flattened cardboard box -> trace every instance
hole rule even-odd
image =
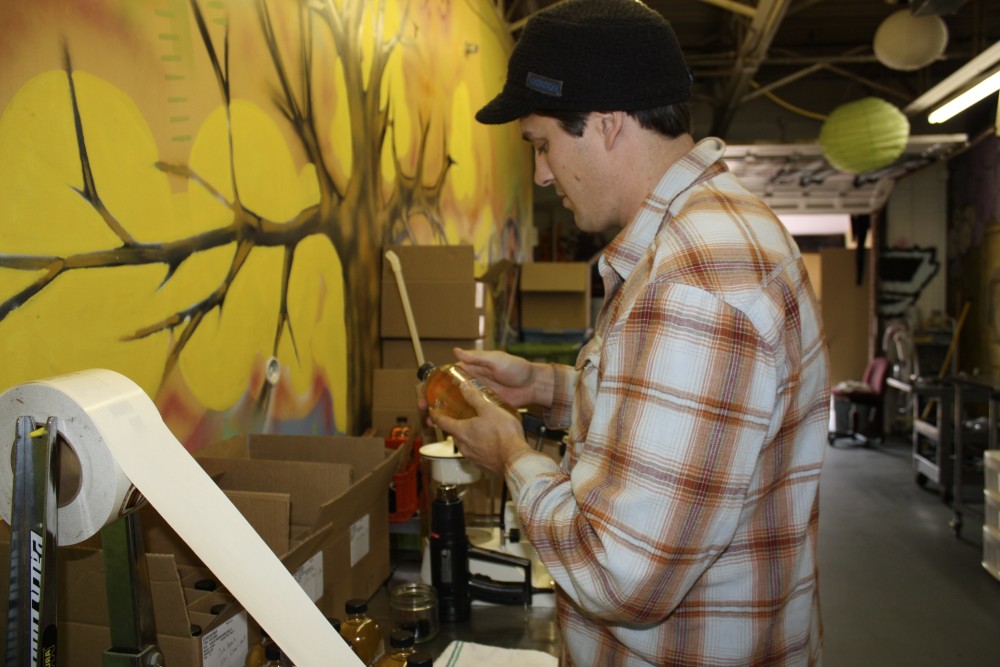
[[[382,438],[243,435],[218,443],[195,454],[202,464],[325,614],[341,616],[345,601],[353,597],[368,599],[389,576],[388,484],[405,450],[384,450]],[[245,651],[260,636],[255,622],[224,589],[209,593],[194,588],[195,581],[212,576],[186,544],[171,530],[153,508],[146,507],[141,514],[158,640],[170,667],[207,667],[222,664],[218,651]],[[59,667],[102,667],[101,655],[110,645],[103,564],[98,537],[81,546],[58,549],[60,601]],[[229,603],[219,616],[208,611],[219,603]],[[193,638],[190,626],[199,625],[202,633]],[[6,556],[9,545],[0,545],[0,556]]]

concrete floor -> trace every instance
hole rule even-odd
[[[953,515],[932,484],[919,488],[912,469],[909,443],[901,438],[891,438],[882,444],[865,447],[843,441],[828,449],[821,480],[820,557],[821,601],[825,635],[823,663],[825,667],[988,667],[1000,666],[1000,584],[982,568],[981,518],[966,516],[960,540],[948,524]],[[441,634],[425,648],[437,655],[450,641],[458,639],[492,645],[537,650],[557,655],[559,642],[550,608],[474,607],[471,620],[441,628]],[[398,560],[394,582],[414,579],[417,564]],[[375,615],[389,623],[385,588],[373,599]]]
[[[869,448],[849,445],[848,440],[828,449],[821,482],[820,543],[821,601],[825,632],[824,664],[828,667],[867,666],[1000,666],[1000,584],[982,568],[981,518],[966,515],[960,540],[948,525],[953,513],[930,483],[924,490],[915,483],[908,441],[890,437],[885,443]]]

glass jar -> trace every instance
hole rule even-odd
[[[419,644],[431,640],[438,634],[439,628],[437,593],[433,587],[419,582],[411,582],[396,586],[391,592],[390,597],[391,613],[393,626],[413,633],[415,642]]]
[[[466,400],[461,392],[460,385],[472,382],[486,399],[486,400],[504,409],[520,420],[520,412],[494,392],[477,381],[463,367],[450,363],[439,367],[430,362],[426,362],[418,370],[417,375],[422,384],[422,390],[429,407],[437,408],[447,415],[457,419],[467,419],[477,416],[477,411]]]

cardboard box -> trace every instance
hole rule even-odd
[[[208,569],[179,566],[172,554],[147,554],[146,561],[157,634],[157,643],[164,655],[165,664],[177,667],[196,667],[226,664],[243,664],[250,641],[259,641],[259,629],[235,599],[224,590],[210,592],[196,589],[194,583],[212,576]],[[103,653],[111,647],[103,554],[99,549],[73,546],[59,548],[56,553],[57,583],[59,589],[57,667],[103,667]],[[9,558],[9,542],[0,542],[0,559],[6,563]],[[210,612],[218,605],[224,605],[220,613]],[[4,567],[3,582],[8,578]],[[199,634],[192,635],[195,625]]]
[[[475,280],[473,247],[469,245],[451,246],[390,246],[386,250],[392,250],[398,257],[414,322],[421,339],[477,339],[486,335],[486,285]],[[388,261],[383,261],[381,284],[381,337],[386,338],[409,338],[411,334],[404,310],[396,275]]]
[[[420,338],[443,339],[475,339],[485,337],[487,330],[484,284],[472,280],[471,275],[467,281],[407,281],[407,293],[414,321]],[[409,338],[410,332],[397,283],[382,281],[381,321],[380,335],[384,338]]]
[[[326,615],[342,616],[345,602],[352,598],[369,598],[389,578],[388,491],[391,478],[407,451],[385,449],[383,438],[375,438],[244,434],[212,445],[194,454],[205,469],[218,478],[220,486],[230,492],[289,494],[290,511],[287,521],[290,549],[279,556]],[[345,467],[350,471],[344,478]]]
[[[474,277],[474,252],[472,245],[395,245],[386,247],[386,251],[392,250],[399,259],[402,273],[407,284],[411,281],[451,281],[455,282],[472,281]],[[383,258],[382,267],[382,281],[395,283],[395,274],[389,262]]]
[[[452,348],[480,350],[488,349],[483,338],[477,339],[421,339],[421,347],[425,361],[431,361],[437,364],[450,363],[456,360]],[[389,369],[415,369],[418,365],[411,338],[383,338],[381,341],[382,367]]]
[[[360,438],[264,435],[236,436],[195,453],[198,460],[326,615],[343,616],[344,603],[351,598],[370,598],[389,577],[388,490],[391,477],[410,449],[384,449],[382,438]],[[181,667],[227,664],[216,653],[226,649],[241,665],[249,644],[260,639],[257,624],[224,589],[208,592],[195,588],[196,581],[215,577],[154,509],[148,505],[140,511],[158,638],[168,666]],[[80,546],[57,549],[60,629],[59,667],[102,667],[102,653],[110,646],[103,560],[98,536]],[[0,558],[7,561],[9,544],[0,544]],[[211,614],[212,607],[225,603],[221,614]],[[192,637],[191,625],[199,625],[202,633]]]
[[[535,262],[522,265],[520,280],[521,322],[522,329],[537,329],[545,331],[585,331],[590,325],[590,265],[583,262]]]
[[[424,442],[432,442],[434,438],[428,439],[425,423],[426,415],[418,409],[419,381],[416,375],[417,367],[410,368],[376,369],[373,376],[373,392],[372,425],[376,435],[383,437],[388,436],[400,417],[405,418],[416,434],[420,435]]]

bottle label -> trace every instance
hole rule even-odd
[[[351,567],[353,567],[364,557],[369,553],[370,547],[370,515],[367,514],[352,525],[350,529],[350,545]]]

